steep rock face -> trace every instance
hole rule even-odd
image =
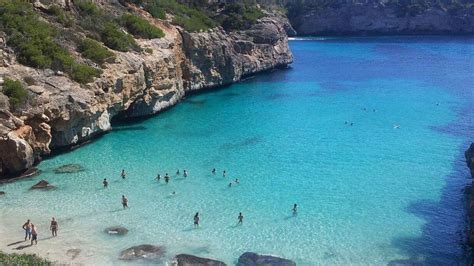
[[[315,35],[319,34],[336,35],[346,34],[357,35],[366,34],[370,35],[381,34],[468,34],[474,32],[474,7],[459,10],[455,12],[449,12],[439,8],[430,8],[417,14],[400,14],[399,8],[392,6],[385,6],[377,4],[367,5],[362,4],[354,5],[346,4],[336,8],[332,7],[321,9],[311,9],[304,12],[291,20],[294,26],[299,35]]]
[[[164,21],[153,19],[144,11],[137,10],[152,23],[161,28],[166,34],[164,38],[147,40],[135,39],[139,46],[143,48],[142,52],[114,52],[117,58],[111,63],[106,63],[102,75],[93,82],[86,85],[80,85],[61,73],[56,73],[49,69],[41,70],[27,67],[18,63],[12,49],[5,44],[4,38],[0,38],[0,76],[23,81],[27,77],[35,82],[29,86],[24,83],[31,97],[27,108],[12,114],[9,110],[8,102],[5,96],[0,93],[0,178],[20,174],[39,161],[40,157],[49,153],[53,150],[75,145],[88,140],[97,135],[111,130],[111,119],[116,116],[135,117],[152,115],[179,102],[188,90],[204,89],[236,82],[244,76],[291,63],[292,57],[288,45],[283,18],[264,17],[250,29],[239,33],[228,33],[220,28],[204,33],[188,33]],[[64,1],[64,6],[68,6],[71,1]]]
[[[272,18],[262,18],[260,22],[247,31],[232,33],[228,34],[223,30],[219,28],[209,33],[193,33],[181,32],[183,37],[183,47],[186,54],[183,68],[184,86],[186,90],[195,90],[230,84],[237,81],[247,75],[267,70],[276,67],[289,65],[292,61],[292,56],[288,46],[287,35],[286,36],[284,25]]]

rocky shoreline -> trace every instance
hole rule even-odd
[[[470,185],[472,186],[467,187],[468,203],[468,212],[467,210],[468,216],[468,243],[470,247],[474,246],[474,186]],[[465,156],[467,165],[470,170],[471,175],[474,179],[474,143],[472,143],[470,147],[465,151]]]
[[[85,85],[81,85],[66,76],[48,69],[43,70],[28,67],[19,63],[13,51],[7,44],[5,38],[0,38],[0,76],[22,81],[26,77],[35,81],[26,87],[32,99],[26,109],[12,113],[7,96],[0,94],[0,179],[20,176],[53,151],[62,150],[81,144],[111,130],[111,120],[118,117],[133,118],[150,116],[177,104],[188,93],[228,85],[238,81],[247,76],[279,67],[284,67],[292,63],[292,55],[288,45],[287,33],[289,24],[285,17],[269,15],[260,19],[250,28],[243,31],[227,32],[218,27],[205,32],[190,33],[165,21],[153,18],[145,11],[137,9],[150,23],[159,26],[165,33],[165,37],[158,39],[138,39],[134,41],[147,52],[115,52],[115,61],[106,64],[100,77]]]

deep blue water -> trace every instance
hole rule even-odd
[[[41,163],[42,175],[33,179],[0,186],[8,194],[0,203],[0,234],[10,231],[30,217],[46,230],[49,217],[57,216],[63,229],[60,238],[45,240],[38,251],[57,259],[73,246],[83,250],[76,260],[85,263],[115,264],[119,251],[133,245],[147,243],[167,246],[167,257],[183,252],[221,260],[231,264],[245,251],[271,253],[294,260],[300,265],[385,265],[399,260],[432,265],[466,264],[466,199],[464,188],[470,182],[463,155],[474,134],[472,109],[474,76],[474,46],[472,38],[433,37],[388,37],[384,38],[344,38],[291,41],[295,61],[290,69],[271,72],[225,88],[190,97],[176,107],[153,118],[137,123],[115,126],[115,131],[76,151],[51,158]],[[87,169],[83,172],[59,175],[52,173],[54,168],[67,163],[79,163]],[[114,238],[102,233],[103,229],[111,225],[123,225],[131,230],[126,237]],[[40,179],[46,179],[59,187],[56,191],[32,192],[27,188]],[[192,230],[192,217],[197,210],[201,213],[202,228]],[[157,183],[154,176],[167,173],[173,176],[170,184]],[[130,201],[130,209],[122,211],[119,197],[125,193]],[[175,168],[188,169],[189,177],[174,177]],[[238,212],[243,212],[245,217],[243,226],[236,226]],[[107,191],[100,186],[104,176],[111,181]],[[299,212],[295,218],[291,213],[291,206],[298,202]],[[119,175],[122,168],[127,170],[128,178],[122,181]],[[227,187],[237,177],[241,183]],[[209,172],[215,167],[219,172],[214,176]],[[224,169],[229,173],[225,179],[221,174]],[[13,242],[16,238],[9,236],[4,240]]]

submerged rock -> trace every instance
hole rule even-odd
[[[165,252],[165,248],[161,246],[157,246],[146,244],[143,245],[135,246],[128,249],[124,250],[120,253],[119,259],[122,260],[134,260],[138,259],[153,260],[158,260],[162,258],[164,256]]]
[[[67,165],[63,165],[53,170],[55,174],[74,173],[84,171],[84,169],[81,165],[77,164],[65,164]]]
[[[39,181],[37,184],[36,184],[31,187],[31,189],[52,189],[56,188],[55,186],[51,185],[46,181],[44,180]]]
[[[79,249],[70,249],[66,251],[66,255],[70,257],[71,257],[72,261],[73,260],[81,253],[81,250]]]
[[[177,266],[224,266],[227,265],[223,262],[206,258],[199,257],[187,254],[180,254],[176,256],[175,257],[175,258],[177,262]]]
[[[296,266],[296,263],[290,260],[270,255],[262,255],[255,253],[250,252],[246,252],[240,256],[237,265],[240,266]]]
[[[113,226],[105,229],[105,232],[110,235],[124,235],[128,233],[128,229],[124,228],[126,227],[117,226]]]
[[[4,196],[5,194],[5,192],[4,191],[0,191],[0,196]]]

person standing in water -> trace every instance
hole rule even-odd
[[[237,184],[239,184],[239,179],[237,177],[235,180],[236,185]]]
[[[180,174],[180,172],[178,168],[176,174],[178,177]]]
[[[122,195],[122,204],[124,209],[127,208],[128,208],[128,198],[126,197],[124,196],[126,195]]]
[[[188,176],[188,174],[186,170],[183,170],[183,176],[186,177]]]
[[[214,167],[211,172],[214,176],[216,173],[216,169]]]
[[[237,225],[242,225],[243,223],[243,218],[244,218],[242,214],[242,212],[240,212],[238,216],[238,221]]]
[[[226,170],[224,170],[223,173],[223,177],[226,177]]]
[[[196,212],[195,216],[194,217],[194,226],[195,228],[199,227],[199,223],[200,219],[199,216],[199,212]]]
[[[31,224],[32,231],[31,229],[32,234],[31,243],[31,247],[33,244],[34,241],[36,245],[37,243],[37,238],[38,232],[37,227],[33,224]]]
[[[167,172],[164,177],[164,179],[166,183],[167,185],[169,181],[169,177]]]
[[[53,216],[50,224],[50,229],[52,233],[52,236],[55,237],[57,236],[57,232],[59,227],[58,228],[58,223]]]
[[[32,233],[32,224],[29,218],[24,224],[22,227],[25,231],[25,241],[28,239],[26,238],[31,239]]]
[[[107,188],[108,186],[108,182],[106,178],[104,178],[103,183],[104,188]]]
[[[161,176],[159,173],[156,178],[158,182],[160,182]]]
[[[122,169],[121,174],[122,179],[125,179],[126,178],[126,174],[124,169]]]
[[[294,217],[295,216],[297,215],[297,204],[295,203],[292,209]]]

